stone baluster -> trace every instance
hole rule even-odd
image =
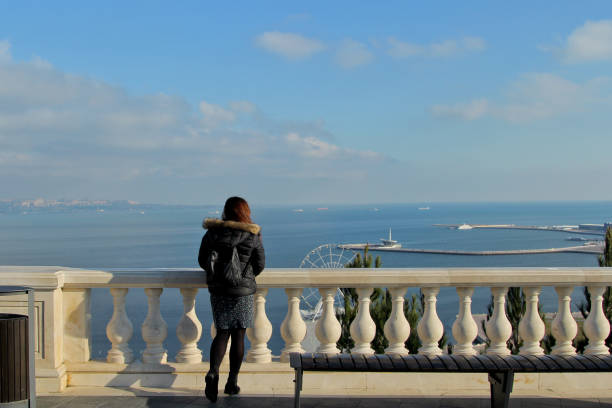
[[[111,288],[110,292],[113,297],[113,314],[111,319],[106,328],[106,334],[112,346],[107,355],[107,362],[114,363],[128,364],[133,361],[133,354],[128,344],[133,334],[133,326],[127,315],[125,305],[126,297],[128,292],[128,288]]]
[[[443,325],[438,316],[436,310],[437,295],[439,292],[439,287],[426,287],[421,289],[425,297],[425,309],[422,317],[417,326],[417,331],[423,345],[418,350],[418,354],[433,355],[438,355],[442,354],[442,350],[438,347],[438,341],[443,337]]]
[[[249,341],[250,339],[251,347],[247,354],[247,362],[264,363],[268,363],[272,361],[271,356],[271,350],[266,346],[272,334],[272,325],[266,315],[265,305],[266,301],[266,296],[268,292],[268,288],[258,288],[255,294],[255,298],[254,327],[247,329],[247,334]]]
[[[167,359],[167,353],[163,346],[163,342],[167,336],[167,326],[161,315],[160,308],[160,297],[163,291],[163,288],[147,288],[144,290],[148,300],[148,313],[142,325],[142,335],[143,339],[146,343],[146,347],[142,354],[142,361],[145,363],[156,363],[161,364],[166,363]]]
[[[507,355],[511,353],[507,346],[507,341],[512,334],[512,327],[506,315],[505,308],[506,294],[509,288],[505,287],[494,287],[490,289],[494,298],[494,304],[493,313],[491,317],[485,324],[486,333],[491,342],[487,350],[487,354]]]
[[[589,286],[588,288],[591,298],[591,308],[588,316],[584,323],[583,329],[587,338],[590,340],[585,350],[585,354],[609,354],[609,349],[604,343],[610,332],[610,324],[603,311],[603,295],[606,289],[606,286]]]
[[[453,324],[452,329],[453,337],[457,343],[453,348],[453,354],[464,355],[473,355],[477,353],[473,346],[473,342],[478,333],[478,328],[476,323],[473,318],[471,310],[472,296],[474,291],[474,287],[457,287],[456,289],[459,299],[459,313],[457,318]]]
[[[303,290],[302,288],[286,288],[285,290],[288,300],[288,310],[285,318],[280,327],[281,335],[285,342],[285,348],[281,351],[280,362],[289,362],[289,354],[292,352],[296,352],[300,353],[304,352],[301,343],[305,337],[307,328],[305,323],[302,318],[300,311],[300,296]]]
[[[350,326],[350,333],[355,344],[355,348],[351,349],[351,353],[358,354],[374,354],[374,350],[371,348],[370,344],[375,337],[376,333],[376,326],[370,314],[370,307],[371,301],[370,296],[373,292],[373,288],[356,288],[356,292],[358,295],[358,312]]]
[[[202,351],[196,347],[202,333],[202,326],[196,314],[195,307],[195,298],[199,288],[181,288],[180,291],[183,299],[184,311],[176,329],[177,338],[181,341],[182,346],[176,356],[176,361],[184,363],[200,363],[202,360]]]
[[[404,314],[404,295],[407,289],[406,287],[392,287],[389,288],[392,298],[392,309],[391,314],[384,326],[384,333],[389,343],[389,347],[385,349],[385,354],[395,354],[404,355],[409,353],[405,346],[405,342],[408,338],[410,334],[410,326]]]
[[[221,364],[229,364],[229,351],[231,347],[231,337],[230,337],[227,344],[225,353],[221,362]],[[211,324],[210,331],[211,335],[211,339],[215,338],[217,334],[217,330],[213,320]]]
[[[320,345],[317,351],[321,353],[332,354],[340,353],[336,345],[341,335],[341,326],[335,315],[334,302],[334,296],[338,288],[318,288],[322,298],[322,313],[316,324],[315,331],[316,336],[320,343]]]
[[[525,287],[523,290],[526,300],[526,310],[524,315],[520,322],[518,327],[519,335],[523,341],[519,354],[524,355],[541,355],[545,353],[540,344],[541,339],[545,336],[545,325],[540,316],[538,308],[539,296],[541,289],[540,287]]]
[[[572,355],[576,354],[575,349],[572,344],[572,342],[577,333],[577,325],[571,313],[570,304],[571,300],[570,296],[573,290],[573,287],[567,287],[555,287],[558,297],[558,311],[551,325],[551,331],[556,340],[556,344],[553,348],[551,353],[557,355]]]

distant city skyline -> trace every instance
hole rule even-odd
[[[397,1],[374,4],[317,1],[299,4],[280,2],[218,4],[190,1],[178,3],[146,2],[93,4],[71,1],[49,3],[24,1],[4,5],[0,18],[0,199],[132,200],[146,203],[205,204],[222,203],[227,196],[240,195],[258,204],[473,202],[580,200],[612,200],[612,191],[608,189],[612,143],[612,4],[605,1],[516,2],[500,4],[480,1],[415,4]]]

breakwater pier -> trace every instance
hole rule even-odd
[[[574,253],[601,254],[603,251],[603,244],[599,242],[595,242],[577,246],[573,246],[556,248],[534,249],[502,250],[485,250],[481,251],[459,250],[430,249],[410,248],[394,248],[377,245],[359,244],[349,244],[339,245],[340,248],[346,249],[357,250],[363,249],[368,245],[369,251],[392,252],[417,253],[432,254],[459,255],[479,256],[502,255],[516,255],[535,254],[558,253]]]
[[[497,229],[520,230],[552,231],[576,234],[603,236],[605,232],[604,225],[599,229],[586,228],[582,225],[571,225],[549,226],[522,225],[508,224],[433,224],[433,226],[454,229],[460,229],[464,230],[469,229]]]

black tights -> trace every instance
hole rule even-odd
[[[244,352],[244,340],[246,329],[240,328],[241,329],[221,330],[217,330],[217,334],[212,342],[210,352],[210,372],[214,374],[218,374],[220,365],[226,352],[228,341],[231,335],[231,343],[229,355],[230,361],[230,368],[229,379],[235,382],[243,360]]]

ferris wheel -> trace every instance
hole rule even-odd
[[[342,247],[336,244],[325,244],[319,246],[308,252],[300,264],[299,268],[313,268],[322,269],[343,268],[355,258],[356,252]],[[301,298],[300,307],[303,317],[310,320],[316,320],[320,316],[322,309],[322,300],[319,292],[317,288],[305,288]],[[341,310],[344,306],[344,296],[341,290],[337,289],[334,299],[334,306],[336,310]]]

